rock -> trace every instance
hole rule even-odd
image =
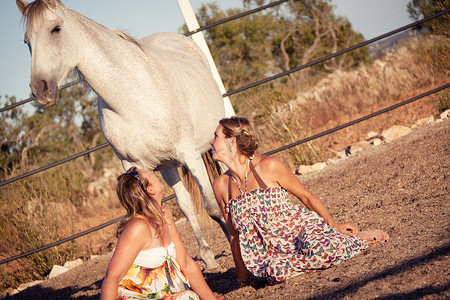
[[[377,146],[383,143],[383,140],[381,138],[378,138],[374,139],[370,141],[373,146]]]
[[[20,285],[10,293],[9,294],[9,295],[13,295],[18,293],[30,287],[40,284],[44,280],[38,280],[34,281],[26,283]],[[0,299],[4,299],[2,298],[0,297]]]
[[[443,119],[448,119],[450,115],[450,109],[447,109],[447,110],[441,113],[440,115],[440,119],[445,120]]]
[[[426,125],[431,124],[434,122],[434,118],[435,117],[431,116],[427,118],[423,118],[415,122],[411,127],[412,129],[417,128],[417,127]]]
[[[68,261],[62,266],[68,269],[71,269],[82,264],[83,264],[83,263],[82,259],[78,258],[78,259],[72,261]]]
[[[388,129],[384,130],[381,134],[382,138],[387,142],[394,140],[407,134],[411,132],[411,129],[405,126],[394,125]]]
[[[54,265],[49,275],[48,276],[49,279],[57,276],[68,271],[68,269],[62,266],[56,265]]]
[[[299,166],[297,170],[296,169],[296,174],[301,175],[301,174],[305,174],[310,172],[322,169],[326,167],[328,165],[324,162],[320,162],[313,165],[308,165],[310,166],[303,165]]]
[[[372,131],[371,131],[367,133],[366,136],[366,140],[370,140],[376,137],[378,137],[378,134],[376,132]]]
[[[337,159],[329,158],[326,163],[327,165],[331,165],[338,161]]]
[[[311,166],[305,165],[301,165],[296,169],[295,174],[299,175],[304,174],[310,172]]]
[[[350,153],[350,152],[348,148],[344,148],[346,149],[342,149],[342,150],[337,152],[336,154],[338,158],[343,158],[351,154]]]
[[[350,154],[353,154],[358,152],[366,148],[371,146],[372,144],[368,141],[360,141],[353,144],[349,147]]]

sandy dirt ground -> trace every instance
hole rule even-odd
[[[449,216],[450,208],[450,120],[435,124],[419,127],[400,139],[371,148],[344,159],[322,170],[299,177],[303,184],[321,198],[337,221],[351,221],[361,229],[381,229],[387,231],[391,237],[387,244],[372,248],[340,265],[325,270],[304,274],[277,285],[269,286],[257,281],[253,286],[241,288],[237,286],[235,269],[228,242],[216,223],[205,227],[205,236],[216,254],[220,268],[203,272],[207,281],[216,294],[224,295],[226,299],[429,299],[450,299],[450,220]],[[89,261],[67,272],[5,299],[99,299],[101,285],[111,253]],[[186,221],[180,220],[178,227],[190,255],[195,258],[202,269],[205,265],[200,261],[196,242]]]

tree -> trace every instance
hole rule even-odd
[[[227,90],[231,90],[307,63],[322,57],[363,41],[363,36],[353,30],[351,23],[345,18],[335,16],[329,0],[306,0],[302,1],[290,1],[277,6],[209,29],[204,33]],[[339,70],[346,70],[354,68],[360,64],[370,61],[367,48],[358,49],[307,69],[296,72],[269,84],[269,89],[274,86],[280,84],[293,93],[306,89],[327,74]],[[243,12],[243,9],[230,9],[222,12],[216,4],[205,4],[198,10],[197,17],[202,26],[236,14]],[[252,102],[247,94],[235,96],[232,100],[236,110],[242,112],[241,101]],[[243,0],[244,10],[262,5],[267,1]],[[252,94],[267,93],[267,89],[253,88]],[[259,94],[260,99],[265,96]]]
[[[0,138],[1,150],[0,154],[1,160],[0,164],[1,176],[4,178],[15,169],[21,169],[20,173],[51,163],[105,142],[100,130],[96,107],[97,103],[87,89],[79,86],[73,86],[61,91],[59,103],[49,108],[44,108],[36,102],[31,103],[32,107],[31,113],[26,113],[22,105],[4,112],[4,129],[1,133]],[[93,173],[97,155],[93,154],[89,157],[82,160],[84,165],[82,169],[86,177],[90,177]],[[15,97],[6,97],[6,106],[16,102]]]
[[[416,21],[425,17],[431,16],[447,9],[450,7],[450,0],[413,0],[408,3],[407,8],[411,18]],[[449,26],[449,15],[448,13],[436,18],[431,20],[422,25],[416,27],[420,30],[426,29],[429,32],[434,34],[443,35],[449,37],[450,33]]]

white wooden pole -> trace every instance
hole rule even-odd
[[[226,94],[226,91],[211,54],[209,50],[208,46],[202,32],[201,31],[191,35],[193,40],[202,50],[207,58],[208,59],[213,76],[217,83],[222,94]],[[179,6],[184,18],[189,31],[197,30],[200,27],[197,20],[194,12],[189,1],[190,0],[177,0]],[[235,115],[234,110],[228,97],[224,97],[225,114],[227,118],[228,117]]]

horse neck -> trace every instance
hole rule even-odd
[[[130,96],[130,92],[139,90],[140,83],[144,80],[149,80],[148,64],[151,58],[149,54],[144,53],[139,47],[132,43],[123,39],[107,28],[93,21],[74,11],[71,10],[75,26],[79,32],[77,34],[79,38],[79,54],[78,63],[76,67],[91,87],[107,104],[110,109],[117,111],[127,106],[122,103],[117,103],[114,101],[126,101]],[[122,88],[124,85],[126,89]]]

